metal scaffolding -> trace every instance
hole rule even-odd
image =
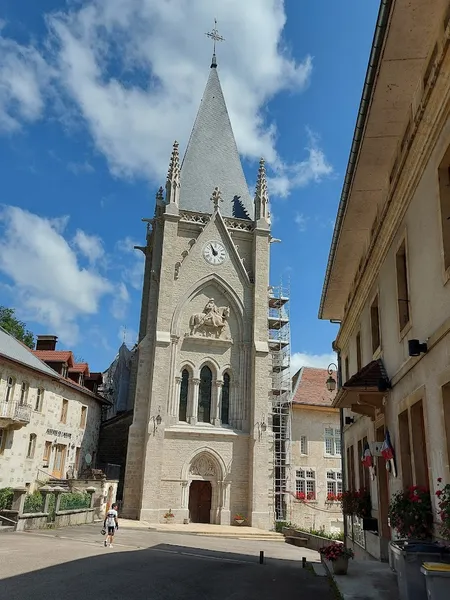
[[[275,514],[277,521],[287,521],[288,500],[287,486],[290,476],[291,406],[290,340],[289,305],[289,287],[284,287],[282,285],[269,287],[268,312],[269,346],[272,358],[271,369],[272,378],[271,401],[274,462],[274,492]]]

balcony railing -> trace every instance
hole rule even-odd
[[[14,422],[25,423],[30,423],[31,413],[32,407],[29,405],[21,404],[17,402],[0,402],[0,420],[9,420]]]

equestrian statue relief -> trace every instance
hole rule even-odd
[[[220,337],[225,327],[230,314],[230,307],[217,307],[215,304],[214,298],[210,298],[207,303],[202,313],[196,313],[191,316],[189,324],[190,326],[190,335],[193,335],[198,332],[203,331],[206,336],[209,333]]]

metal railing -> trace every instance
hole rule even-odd
[[[30,405],[21,404],[18,402],[4,402],[0,402],[0,419],[8,419],[25,423],[29,423],[31,418],[31,414],[32,408]]]

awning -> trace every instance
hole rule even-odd
[[[338,392],[332,406],[339,408],[349,408],[353,412],[367,416],[374,420],[378,413],[383,412],[384,408],[384,400],[387,393],[391,386],[385,369],[381,359],[370,362],[348,380],[341,388]]]

